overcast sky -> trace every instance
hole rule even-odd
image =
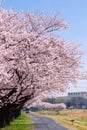
[[[4,7],[6,9],[11,9],[9,8],[16,10],[14,11],[19,11],[28,10],[29,12],[36,13],[42,13],[49,14],[53,15],[60,11],[61,13],[61,17],[64,18],[65,22],[67,22],[69,27],[67,30],[60,32],[60,37],[69,41],[71,41],[80,44],[80,49],[85,53],[87,53],[87,0],[3,0],[2,7]],[[87,91],[87,81],[82,80],[84,81],[79,81],[77,86],[79,87],[77,88],[75,88],[71,87],[70,91]],[[84,54],[82,58],[83,63],[84,62],[85,69],[87,72],[87,54]]]

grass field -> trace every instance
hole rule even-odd
[[[64,125],[66,126],[71,130],[87,130],[87,110],[84,110],[80,109],[82,110],[78,109],[73,109],[71,110],[66,110],[60,111],[58,115],[56,115],[56,112],[52,110],[47,110],[49,111],[45,110],[44,110],[36,112],[36,114],[38,114],[46,116],[51,118],[58,122],[59,122]]]
[[[22,113],[18,118],[13,121],[10,125],[5,127],[6,128],[1,128],[0,130],[34,130],[33,122],[32,121],[31,117],[30,117],[24,113]]]

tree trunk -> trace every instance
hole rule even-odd
[[[0,127],[4,127],[5,125],[10,124],[10,115],[9,108],[7,107],[3,107],[1,108],[0,109]]]

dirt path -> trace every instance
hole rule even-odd
[[[70,130],[62,126],[58,123],[57,123],[53,120],[49,118],[41,116],[33,115],[35,114],[30,114],[30,116],[32,116],[34,123],[35,130]]]

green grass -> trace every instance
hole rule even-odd
[[[11,123],[10,125],[5,127],[6,128],[1,128],[0,130],[34,130],[33,122],[32,121],[31,117],[30,117],[24,113],[22,113],[19,117],[12,122]]]
[[[87,124],[87,117],[86,119],[80,118],[78,119],[77,120],[77,121],[86,122]]]

